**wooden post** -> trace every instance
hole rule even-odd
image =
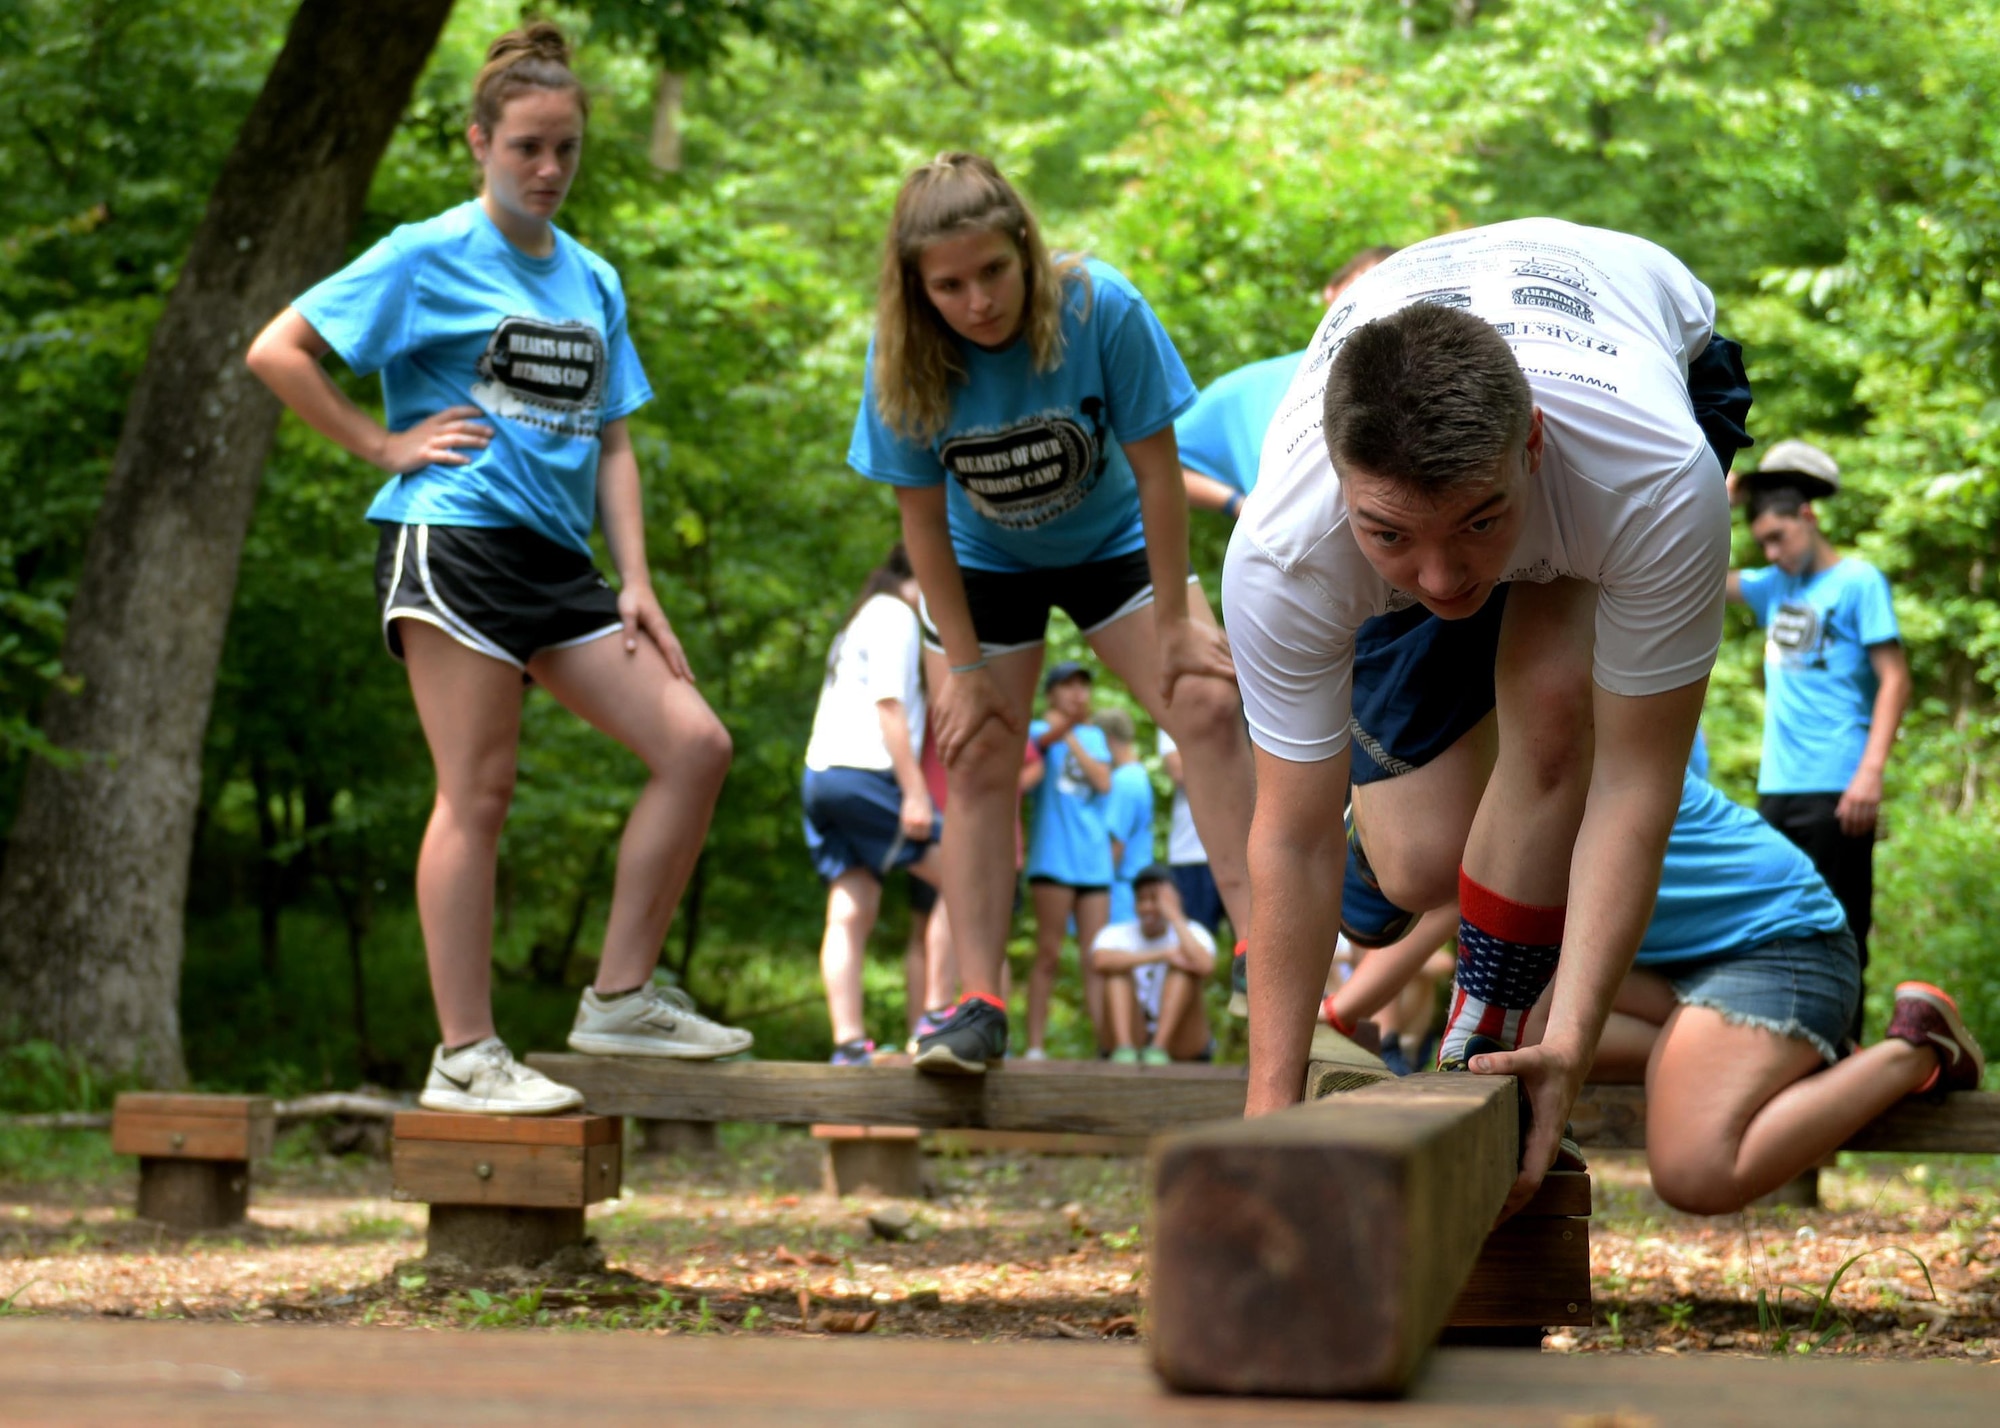
[[[545,1117],[515,1117],[408,1111],[396,1116],[392,1154],[393,1193],[397,1199],[427,1202],[430,1207],[428,1255],[452,1255],[473,1269],[532,1266],[584,1240],[584,1206],[619,1195],[622,1169],[621,1127],[618,1118],[577,1114]]]
[[[1403,1391],[1444,1325],[1514,1180],[1520,1145],[1516,1087],[1511,1077],[1424,1073],[1257,1118],[1215,1124],[1163,1137],[1153,1150],[1150,1317],[1154,1367],[1172,1387],[1193,1391],[1321,1396],[1373,1396]]]
[[[704,1156],[716,1153],[720,1147],[715,1122],[635,1117],[638,1133],[637,1148],[641,1154],[667,1156]]]
[[[813,1126],[810,1134],[826,1146],[825,1185],[829,1193],[839,1196],[869,1192],[886,1196],[913,1198],[923,1194],[923,1171],[918,1132],[915,1128],[821,1124]]]
[[[276,1130],[271,1100],[261,1097],[216,1095],[128,1093],[118,1096],[113,1107],[112,1143],[114,1152],[139,1156],[140,1163],[137,1215],[179,1229],[193,1231],[221,1228],[240,1222],[246,1216],[251,1180],[250,1161],[270,1155]]]

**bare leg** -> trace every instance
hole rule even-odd
[[[1129,972],[1105,973],[1101,978],[1112,1047],[1137,1047],[1142,1020],[1134,979]]]
[[[1459,866],[1495,760],[1498,742],[1496,717],[1490,713],[1431,762],[1406,774],[1352,786],[1351,797],[1355,820],[1368,861],[1386,899],[1409,911],[1451,905],[1455,929]]]
[[[926,961],[924,1010],[941,1011],[955,1002],[958,980],[953,932],[947,906],[941,899],[934,907],[926,928],[925,955]]]
[[[1212,1038],[1202,997],[1202,981],[1189,973],[1170,967],[1163,986],[1160,1017],[1151,1044],[1166,1050],[1175,1061],[1192,1061],[1207,1048]]]
[[[1671,982],[1658,974],[1637,967],[1627,973],[1615,996],[1612,1009],[1586,1081],[1598,1084],[1640,1084],[1645,1081],[1651,1057],[1666,1022],[1680,1005]],[[1542,1040],[1553,997],[1553,986],[1542,995],[1523,1025],[1523,1045],[1532,1045]]]
[[[878,879],[863,869],[851,869],[829,884],[825,927],[820,960],[835,1046],[862,1038],[865,1034],[862,975],[866,944],[876,922],[882,890]]]
[[[656,646],[644,638],[628,653],[621,640],[606,637],[578,646],[542,651],[529,663],[530,672],[560,703],[640,757],[650,772],[621,837],[614,889],[595,986],[601,994],[632,990],[650,980],[675,910],[699,854],[732,756],[731,737],[692,685],[673,676]]]
[[[1810,1044],[1768,1030],[1732,1024],[1711,1009],[1681,1006],[1667,1019],[1647,1077],[1647,1139],[1654,1186],[1665,1201],[1692,1214],[1734,1212],[1822,1161],[1864,1125],[1920,1086],[1937,1066],[1936,1053],[1895,1039],[1872,1046],[1827,1069]]]
[[[520,672],[509,664],[462,646],[441,630],[420,620],[398,621],[412,692],[437,774],[436,798],[418,857],[415,890],[443,1044],[457,1047],[494,1035],[491,1001],[491,943],[497,846],[514,785],[522,690]]]
[[[1109,896],[1107,892],[1080,894],[1076,897],[1075,910],[1080,972],[1085,994],[1085,1004],[1099,1048],[1104,1049],[1111,1044],[1106,1039],[1109,1029],[1104,1015],[1103,992],[1099,978],[1093,973],[1091,953],[1098,935],[1108,922]]]
[[[1499,750],[1466,843],[1463,861],[1468,876],[1513,901],[1551,908],[1567,903],[1570,864],[1592,772],[1591,678],[1596,589],[1573,579],[1543,584],[1516,583],[1508,594],[1495,670]]]
[[[904,951],[906,1034],[913,1035],[921,1013],[927,1006],[929,995],[927,945],[932,914],[912,910]]]
[[[1251,914],[1247,851],[1254,794],[1254,770],[1238,692],[1229,681],[1206,678],[1181,679],[1171,707],[1160,700],[1158,646],[1153,608],[1148,604],[1088,637],[1093,651],[1128,688],[1181,749],[1187,797],[1237,938],[1248,939]],[[1194,621],[1215,623],[1199,584],[1188,590],[1189,611]]]
[[[1081,901],[1074,889],[1066,885],[1048,882],[1032,883],[1036,938],[1036,954],[1030,975],[1028,1003],[1027,1048],[1032,1051],[1045,1049],[1046,1032],[1054,983],[1058,974],[1061,948],[1066,935],[1069,918]]]
[[[996,721],[989,723],[947,767],[947,809],[943,847],[943,900],[951,913],[959,975],[966,992],[999,998],[1006,940],[1011,926],[1015,878],[1015,825],[1020,798],[1017,784],[1026,741]],[[991,658],[988,669],[1024,728],[1043,654],[1039,648]],[[925,649],[926,674],[932,688],[940,688],[948,670],[943,654]]]
[[[1355,973],[1335,992],[1335,1009],[1343,1021],[1351,1025],[1362,1018],[1371,1017],[1394,1000],[1429,958],[1456,931],[1458,912],[1456,898],[1423,914],[1404,938],[1386,947],[1366,951]]]

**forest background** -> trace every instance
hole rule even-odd
[[[2000,172],[2000,25],[1993,0],[1657,0],[1318,0],[892,0],[752,3],[713,62],[671,82],[626,22],[653,0],[614,8],[538,7],[571,28],[595,106],[582,171],[562,223],[622,272],[639,350],[660,397],[634,419],[657,586],[712,701],[735,735],[737,759],[665,964],[706,1006],[757,1031],[761,1055],[823,1056],[828,1040],[815,960],[823,903],[801,845],[796,781],[827,646],[862,575],[897,534],[892,498],[844,468],[886,215],[901,175],[945,146],[990,152],[1032,197],[1053,240],[1121,267],[1150,298],[1198,382],[1305,343],[1323,279],[1357,247],[1542,213],[1638,232],[1677,252],[1717,293],[1723,329],[1746,344],[1761,443],[1800,434],[1837,455],[1846,487],[1823,511],[1832,536],[1889,574],[1917,685],[1884,805],[1868,1025],[1879,1030],[1894,980],[1916,974],[1955,988],[1989,1046],[2000,1047],[1995,755],[2000,728]],[[269,458],[243,563],[205,750],[180,996],[186,1065],[198,1085],[269,1090],[417,1082],[434,1035],[410,880],[431,779],[403,676],[379,646],[364,506],[379,477],[286,418]],[[292,8],[275,0],[0,0],[0,831],[12,827],[29,760],[56,754],[39,731],[89,533],[138,369],[222,161],[283,38]],[[530,692],[518,792],[502,853],[498,996],[501,1031],[522,1050],[558,1044],[591,963],[637,762]],[[485,41],[523,14],[515,4],[459,0],[377,174],[351,252],[474,191],[461,132]],[[1761,639],[1734,611],[1705,721],[1719,783],[1752,797],[1761,720]],[[60,1049],[10,1035],[1,1009],[0,1109],[98,1099]],[[899,913],[877,932],[868,1015],[877,1040],[901,1039]],[[1214,599],[1226,524],[1195,519],[1195,563]]]

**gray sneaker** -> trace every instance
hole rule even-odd
[[[441,1046],[436,1051],[419,1104],[429,1110],[501,1115],[545,1115],[580,1109],[585,1101],[581,1092],[553,1081],[541,1073],[519,1064],[499,1037],[491,1037],[448,1055]]]
[[[690,997],[681,989],[652,986],[613,1001],[601,1000],[593,989],[584,990],[568,1042],[569,1048],[586,1054],[640,1056],[696,1060],[718,1059],[748,1050],[753,1042],[752,1033],[715,1022],[696,1011]]]

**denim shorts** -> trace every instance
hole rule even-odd
[[[1845,1054],[1845,1043],[1862,993],[1858,948],[1850,931],[1844,927],[1833,931],[1777,939],[1743,951],[1688,961],[1641,967],[1671,983],[1681,1005],[1711,1009],[1732,1024],[1755,1027],[1809,1043],[1830,1065]]]

